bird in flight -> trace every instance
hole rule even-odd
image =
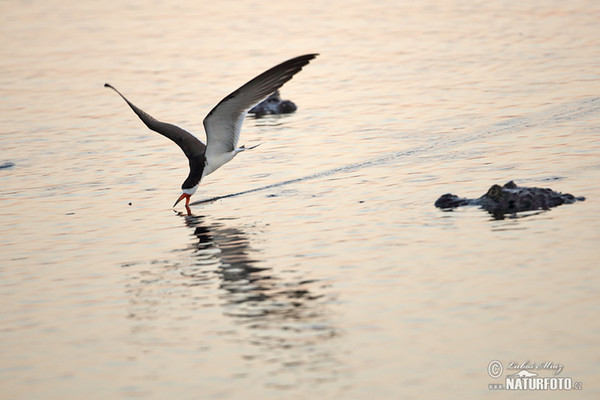
[[[242,146],[237,146],[243,121],[248,111],[277,90],[319,54],[306,54],[286,61],[264,72],[248,82],[224,98],[208,113],[203,122],[206,135],[206,144],[187,131],[175,125],[157,120],[133,104],[113,86],[107,83],[103,86],[113,89],[125,101],[148,128],[170,139],[180,147],[188,159],[189,163],[189,173],[182,185],[182,193],[173,206],[174,208],[181,200],[185,199],[185,206],[188,211],[190,198],[196,191],[202,178],[211,173],[234,158],[238,153],[255,147],[246,148]]]

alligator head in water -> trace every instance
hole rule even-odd
[[[271,95],[263,101],[255,106],[249,110],[249,113],[254,114],[258,117],[269,114],[282,114],[291,113],[296,111],[297,107],[292,101],[288,100],[281,100],[279,93],[279,91],[277,91]]]
[[[576,197],[570,194],[563,194],[548,188],[524,187],[517,186],[512,180],[503,186],[498,185],[494,185],[481,197],[474,199],[461,198],[455,195],[449,193],[443,195],[435,202],[435,206],[444,209],[450,209],[466,205],[474,205],[479,206],[491,213],[497,218],[503,218],[504,214],[541,209],[545,210],[559,205],[572,203],[585,200],[585,197]]]

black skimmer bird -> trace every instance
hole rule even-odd
[[[133,104],[115,88],[106,82],[104,86],[113,89],[125,101],[148,128],[172,140],[181,148],[188,159],[190,172],[182,185],[182,193],[173,206],[174,208],[181,200],[186,199],[185,205],[189,212],[190,197],[195,193],[202,178],[211,173],[234,158],[239,152],[256,147],[245,148],[237,145],[242,125],[248,110],[272,94],[288,81],[306,65],[319,54],[307,54],[286,61],[257,76],[223,99],[208,113],[203,122],[206,135],[206,145],[189,132],[177,126],[157,120]]]

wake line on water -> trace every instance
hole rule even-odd
[[[191,206],[210,203],[218,200],[270,189],[310,180],[367,167],[377,166],[399,158],[419,155],[429,151],[449,148],[491,136],[518,131],[532,127],[541,127],[556,123],[576,120],[600,112],[600,97],[593,97],[552,107],[546,110],[523,117],[515,117],[499,123],[494,124],[487,128],[481,129],[469,135],[437,141],[431,144],[397,152],[389,153],[372,159],[346,165],[308,175],[239,192],[208,198],[190,203]]]

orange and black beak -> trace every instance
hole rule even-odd
[[[182,200],[185,198],[186,201],[185,206],[188,207],[189,205],[191,195],[186,193],[183,193],[178,199],[173,206],[174,207]]]

